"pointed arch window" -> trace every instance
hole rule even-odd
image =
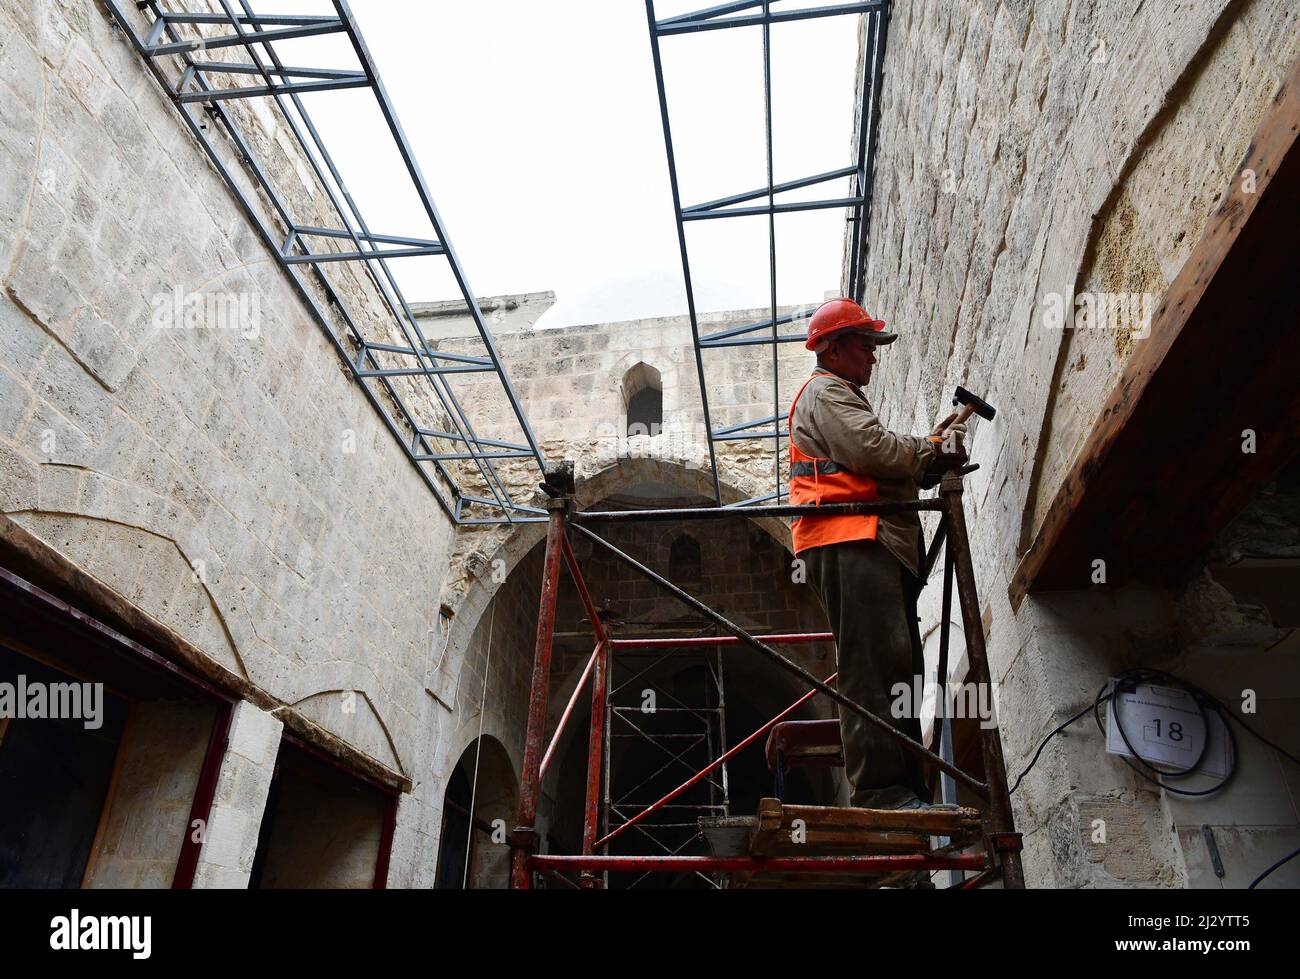
[[[639,435],[653,436],[659,434],[663,425],[663,404],[662,381],[660,371],[641,361],[626,372],[623,379],[623,388],[626,410],[626,433],[628,437]]]

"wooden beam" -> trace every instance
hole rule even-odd
[[[1300,428],[1300,393],[1295,366],[1300,357],[1300,242],[1296,234],[1300,207],[1300,63],[1298,59],[1265,115],[1229,188],[1193,252],[1157,308],[1149,337],[1140,342],[1106,401],[1088,439],[1056,493],[1032,546],[1022,557],[1008,592],[1016,610],[1030,590],[1088,587],[1094,560],[1105,560],[1107,586],[1134,579],[1162,583],[1175,581],[1259,486],[1291,458]],[[1242,452],[1244,429],[1255,431],[1255,453]]]

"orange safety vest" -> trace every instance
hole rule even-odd
[[[852,502],[870,502],[877,498],[876,479],[851,472],[831,459],[811,456],[800,450],[793,441],[793,416],[798,399],[812,379],[821,375],[814,374],[800,388],[792,402],[788,418],[790,473],[789,501],[795,505]],[[793,546],[795,555],[809,548],[850,541],[876,539],[879,515],[796,516],[792,522]]]

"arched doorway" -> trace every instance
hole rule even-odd
[[[778,667],[742,646],[682,643],[643,649],[620,647],[610,666],[610,697],[605,709],[607,766],[602,773],[601,835],[639,815],[797,700],[804,691]],[[683,526],[688,526],[694,546],[689,578],[676,583],[756,634],[826,631],[825,619],[813,591],[792,571],[789,553],[769,533],[751,523],[738,520],[689,524],[623,523],[601,526],[601,536],[662,574],[681,570]],[[699,819],[754,815],[759,799],[773,795],[773,775],[766,764],[764,731],[752,744],[610,843],[611,855],[699,855],[709,852]],[[593,600],[616,635],[626,639],[704,639],[717,634],[712,623],[581,537],[572,544]],[[543,787],[553,806],[547,835],[553,852],[575,852],[581,846],[591,702],[583,695],[570,722],[571,736]],[[557,604],[556,659],[572,657],[573,668],[579,670],[591,653],[590,628],[578,598],[561,592]],[[785,796],[791,802],[833,804],[839,791],[836,772],[801,769],[791,773]],[[663,489],[646,483],[596,506],[658,509],[706,502],[694,497],[654,496]],[[716,882],[699,874],[672,875],[610,874],[609,887],[709,887]],[[784,652],[818,676],[834,672],[833,649],[828,646],[789,646]],[[830,716],[830,704],[813,699],[792,716],[798,720]]]
[[[624,724],[610,725],[611,790],[620,797],[632,788],[631,804],[652,802],[796,701],[806,691],[785,672],[745,647],[708,647],[639,657],[622,653],[613,670],[615,683],[630,682],[615,705],[641,721],[642,732]],[[774,521],[729,520],[685,523],[622,523],[601,528],[602,536],[732,619],[755,634],[827,631],[822,608],[803,575],[794,573],[785,527]],[[510,570],[501,583],[480,576],[459,606],[458,617],[475,617],[475,625],[453,636],[449,648],[462,659],[459,701],[469,717],[481,704],[490,728],[513,747],[523,746],[544,550],[539,524],[517,529],[486,558],[504,557]],[[713,625],[576,534],[571,543],[593,599],[620,638],[713,636]],[[537,826],[543,852],[559,854],[580,851],[586,787],[590,686],[583,687],[543,776]],[[699,470],[655,460],[626,459],[578,485],[584,509],[653,509],[709,505],[711,488]],[[754,815],[757,799],[774,794],[762,737],[729,762],[725,795],[707,784],[678,804],[703,803],[699,809],[674,811],[683,834],[665,843],[685,854],[706,852],[695,819],[713,805],[715,814]],[[545,742],[549,741],[592,653],[594,640],[586,608],[566,575],[560,577],[552,650]],[[799,802],[833,804],[842,790],[838,769],[792,772],[785,798]],[[784,653],[820,678],[835,672],[833,647],[824,645],[785,646]],[[662,847],[631,829],[610,852],[663,853]],[[831,703],[818,696],[791,715],[797,720],[833,717]],[[656,742],[697,741],[684,764],[671,764]],[[657,876],[649,885],[709,886],[691,874],[675,881]],[[637,713],[648,690],[661,708],[651,720]],[[726,715],[702,722],[703,711],[718,706],[720,671]],[[696,723],[694,731],[674,727],[686,717]],[[606,816],[616,824],[632,810]]]
[[[449,777],[444,797],[436,885],[440,889],[486,889],[507,887],[509,882],[510,851],[505,838],[515,814],[517,783],[507,752],[497,739],[485,735],[476,739],[465,748]]]

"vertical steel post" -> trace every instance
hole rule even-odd
[[[603,780],[600,831],[603,837],[610,833],[610,815],[612,803],[612,757],[613,699],[609,691],[617,689],[613,673],[616,661],[614,655],[614,642],[612,637],[608,645],[605,677],[606,693],[602,707],[604,720],[603,755]],[[609,889],[610,874],[608,870],[603,870],[601,874],[604,889]],[[608,856],[608,845],[604,844],[602,852]]]
[[[779,360],[780,350],[777,303],[777,257],[775,219],[772,101],[770,0],[763,0],[763,17],[762,34],[768,219],[771,333],[773,382],[772,386],[774,418],[773,432],[775,495],[775,503],[780,504],[782,495],[781,474],[781,417]]]
[[[975,682],[991,692],[991,678],[962,501],[963,483],[961,476],[950,471],[942,480],[941,489],[948,530],[948,546],[952,554],[970,669]],[[988,844],[998,850],[1004,887],[1025,888],[1023,870],[1015,831],[999,729],[982,725],[979,733],[988,797],[986,820]]]
[[[723,505],[709,404],[694,291],[690,270],[689,256],[671,130],[657,24],[653,0],[646,0],[646,10],[668,168],[684,283],[688,315],[691,329],[700,392],[715,500],[719,508]]]
[[[714,650],[717,672],[719,748],[719,754],[724,757],[727,753],[726,736],[726,708],[725,685],[722,648],[715,645]],[[721,767],[723,816],[730,816],[730,796],[728,767],[724,762]]]
[[[950,546],[945,549],[945,560],[941,606],[940,643],[937,667],[938,698],[935,721],[935,742],[942,757],[951,762],[953,758],[951,754],[943,756],[943,746],[946,734],[950,742],[951,725],[948,721],[950,656],[950,634],[954,564],[954,549]],[[942,801],[946,803],[956,803],[956,783],[948,773],[940,772]]]
[[[938,697],[936,711],[936,747],[941,757],[950,762],[954,762],[955,754],[952,736],[952,723],[946,718],[950,703],[949,690],[951,614],[952,607],[954,570],[954,550],[950,547],[945,547],[941,610],[940,647],[937,668]],[[956,783],[948,773],[940,772],[941,803],[954,804],[958,802]],[[963,880],[963,871],[949,870],[949,886],[958,886]],[[952,842],[951,837],[940,837],[945,846]],[[941,534],[936,533],[937,540]]]
[[[511,888],[527,889],[531,888],[531,873],[527,864],[528,857],[539,849],[535,825],[540,789],[540,775],[550,666],[565,516],[569,498],[565,496],[548,500],[549,515],[540,604],[537,624],[533,671],[520,790],[517,824],[511,835],[512,857]]]
[[[588,856],[595,855],[594,844],[599,832],[598,822],[601,810],[601,773],[605,735],[605,703],[607,687],[608,665],[611,649],[607,641],[601,640],[597,646],[592,682],[587,776],[582,853]],[[580,882],[582,887],[590,889],[597,889],[602,879],[591,873],[583,873]]]
[[[861,249],[864,244],[869,246],[868,240],[873,199],[875,166],[881,110],[887,36],[891,13],[891,3],[886,0],[874,18],[876,31],[873,41],[872,57],[874,64],[867,67],[875,72],[871,86],[870,129],[868,136],[868,152],[863,172],[863,184],[861,188],[863,200],[859,213],[860,230],[859,251],[852,256],[852,263],[859,263],[859,271],[854,299],[861,302],[865,293],[865,276],[867,257]],[[863,106],[864,122],[867,117],[867,106]]]

